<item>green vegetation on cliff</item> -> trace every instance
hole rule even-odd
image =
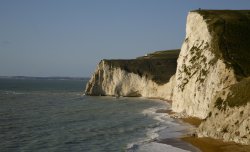
[[[215,107],[216,107],[220,110],[225,110],[227,106],[231,107],[240,106],[245,106],[249,101],[250,103],[250,77],[244,79],[238,83],[231,86],[229,90],[230,90],[230,92],[226,99],[224,101],[222,98],[218,97],[215,103]]]
[[[249,77],[245,79],[244,79],[240,82],[239,83],[234,85],[230,88],[231,92],[231,93],[228,97],[226,101],[227,105],[231,107],[238,106],[243,106],[247,104],[249,101],[250,103],[250,77]]]
[[[172,75],[174,75],[176,71],[177,64],[177,60],[180,50],[165,50],[163,51],[157,51],[153,53],[148,54],[142,57],[138,57],[137,59],[123,60],[105,60],[106,63],[110,65],[110,67],[115,68],[119,68],[124,70],[128,72],[131,72],[137,74],[142,77],[143,76],[147,78],[152,80],[158,84],[163,84],[168,82]]]
[[[174,50],[166,50],[158,51],[151,53],[148,54],[144,56],[136,58],[139,59],[169,59],[167,60],[171,59],[175,59],[173,60],[177,59],[180,51],[181,50],[178,49]]]

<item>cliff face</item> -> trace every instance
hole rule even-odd
[[[250,77],[250,27],[250,11],[198,11],[190,12],[187,21],[186,38],[181,49],[176,74],[176,85],[173,92],[173,110],[179,112],[183,112],[197,117],[205,119],[197,131],[199,137],[211,137],[244,144],[250,144],[250,94]]]
[[[87,95],[135,96],[152,97],[172,100],[172,107],[173,111],[182,113],[204,119],[197,131],[199,137],[205,136],[223,139],[227,141],[233,141],[244,144],[250,144],[250,45],[250,11],[231,11],[227,10],[219,11],[199,10],[190,12],[187,19],[186,32],[186,36],[180,51],[163,51],[157,52],[132,60],[105,60],[101,61],[87,86],[85,91]],[[176,62],[179,53],[178,61]]]
[[[219,50],[220,44],[219,38],[220,40],[221,33],[217,32],[222,32],[221,27],[217,27],[216,31],[212,30],[203,15],[199,12],[190,12],[187,19],[186,33],[186,37],[181,49],[180,55],[178,59],[178,65],[176,73],[176,82],[177,84],[174,90],[173,106],[173,110],[177,112],[184,112],[189,115],[204,118],[207,116],[211,99],[220,91],[224,88],[236,83],[236,77],[234,73],[234,69],[230,67],[227,67],[224,59],[220,57],[221,55]]]
[[[170,80],[174,80],[174,74],[176,70],[177,63],[176,62],[179,52],[179,50],[174,50],[170,51],[160,51],[150,54],[146,56],[135,59],[129,60],[102,60],[99,64],[96,70],[91,79],[87,85],[86,89],[85,94],[90,95],[103,95],[116,96],[151,97],[168,99],[171,97],[174,84],[174,81],[169,82]]]
[[[199,137],[211,137],[220,139],[224,139],[226,141],[233,141],[239,143],[246,144],[250,144],[250,77],[248,77],[238,83],[231,86],[225,89],[216,96],[212,101],[212,105],[209,112],[208,116],[205,120],[199,127],[197,132]]]

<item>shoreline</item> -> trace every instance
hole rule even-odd
[[[147,135],[146,140],[136,141],[127,145],[127,147],[126,151],[129,152],[135,152],[139,151],[150,152],[152,151],[157,152],[169,151],[170,152],[200,152],[200,150],[196,147],[191,144],[181,140],[181,136],[182,137],[188,134],[192,134],[193,132],[194,127],[191,125],[182,121],[181,120],[174,117],[171,117],[172,114],[176,114],[171,110],[171,104],[172,103],[167,100],[162,100],[158,98],[149,98],[141,97],[143,98],[147,100],[149,100],[148,99],[153,101],[160,102],[162,105],[157,107],[154,107],[147,109],[144,110],[143,113],[149,116],[153,119],[157,120],[157,124],[154,128],[149,128],[148,132],[146,133]],[[162,106],[163,105],[166,105],[166,107]]]
[[[218,152],[216,151],[225,152],[249,152],[250,150],[250,145],[242,145],[232,142],[225,142],[219,139],[215,139],[208,137],[204,137],[200,138],[191,136],[186,136],[188,137],[182,137],[181,140],[191,144],[199,149],[203,152]]]
[[[234,142],[224,142],[223,140],[219,139],[215,139],[208,137],[206,137],[198,138],[194,132],[190,131],[190,133],[187,129],[187,131],[181,133],[182,135],[178,137],[163,138],[149,142],[148,145],[153,146],[150,144],[152,144],[157,147],[157,144],[163,144],[165,145],[172,150],[174,150],[170,148],[177,148],[176,150],[190,151],[195,152],[218,152],[216,151],[225,152],[249,152],[250,150],[250,145],[241,145]],[[180,124],[180,126],[186,126],[190,125],[194,127],[196,129],[200,124],[203,120],[195,117],[189,117],[191,116],[185,117],[187,116],[183,117],[182,116],[178,117],[178,113],[173,112],[171,109],[161,108],[160,108],[155,111],[156,114],[164,114],[164,113],[169,116],[176,121],[176,123]],[[158,102],[158,101],[169,104],[171,108],[171,101],[168,100],[164,100],[160,98],[151,98],[139,97],[142,98],[153,100]],[[188,129],[192,129],[192,127],[188,127]],[[159,136],[161,136],[161,134],[159,131]],[[161,145],[158,145],[159,146],[161,147]]]
[[[175,115],[176,113],[171,110],[171,104],[172,102],[168,100],[163,100],[159,98],[147,98],[145,99],[150,99],[158,101],[169,104],[170,105],[170,109],[162,108],[156,110],[155,113],[162,114],[164,114],[169,117],[172,118],[174,123],[179,124],[182,129],[178,131],[178,130],[173,131],[178,134],[174,135],[176,136],[168,137],[163,135],[166,133],[159,131],[161,132],[158,132],[160,138],[156,140],[151,142],[152,143],[157,143],[161,144],[175,148],[176,151],[184,151],[197,152],[201,152],[201,150],[196,146],[190,143],[183,140],[182,139],[184,136],[193,135],[193,129],[195,129],[198,123],[199,125],[201,121],[201,120],[197,118],[191,118],[193,119],[187,118],[181,118],[175,117]],[[159,151],[152,149],[153,150],[157,152]],[[188,120],[191,123],[187,123]],[[169,151],[171,151],[170,148]]]
[[[166,138],[168,139],[164,139],[157,142],[159,143],[169,145],[177,148],[181,148],[180,149],[192,152],[200,152],[201,150],[197,147],[190,143],[185,141],[181,138]]]
[[[174,146],[174,147],[181,148],[185,150],[198,151],[196,150],[203,152],[218,152],[216,151],[225,152],[249,152],[250,150],[250,145],[243,145],[233,142],[226,142],[220,139],[216,139],[209,137],[196,137],[198,136],[194,133],[195,134],[185,134],[184,136],[177,139],[166,139],[161,141],[161,143],[162,143]],[[199,127],[199,126],[203,120],[196,117],[192,117],[188,116],[190,117],[178,118],[179,117],[174,117],[174,119],[181,121],[181,122],[186,123],[195,127],[195,128]],[[163,111],[170,115],[170,116],[175,114],[176,113],[171,110],[167,110]],[[184,146],[185,147],[178,145],[182,142],[186,143],[186,147]],[[190,149],[188,149],[189,147],[189,145],[191,145]]]
[[[250,150],[250,145],[243,145],[233,142],[226,142],[221,139],[216,139],[209,137],[198,137],[195,134],[191,135],[187,135],[179,139],[194,146],[203,152],[218,152],[216,151],[225,152],[249,152]],[[189,117],[185,118],[179,118],[184,122],[194,126],[196,128],[198,127],[203,120],[195,117]]]

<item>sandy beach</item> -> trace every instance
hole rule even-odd
[[[181,139],[181,140],[191,144],[199,149],[203,152],[242,152],[249,152],[250,150],[250,145],[242,145],[232,142],[225,142],[221,140],[217,139],[209,138],[208,137],[200,138],[193,136],[187,136],[182,138]],[[181,120],[192,125],[196,127],[198,127],[202,121],[201,119],[193,117],[189,117],[187,118],[182,118]]]
[[[233,142],[224,142],[221,140],[214,139],[210,138],[200,138],[194,137],[188,136],[190,137],[185,137],[181,138],[182,140],[187,142],[198,148],[203,152],[238,152],[249,152],[250,150],[250,145],[243,145],[237,144]]]

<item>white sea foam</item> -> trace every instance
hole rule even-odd
[[[163,144],[155,142],[150,142],[152,143],[145,144],[139,147],[136,151],[139,152],[188,152],[190,151],[184,150],[176,147],[170,146],[172,145]]]
[[[157,121],[155,125],[147,128],[146,138],[142,139],[138,139],[136,142],[128,144],[127,147],[127,151],[130,152],[166,152],[164,151],[173,152],[186,152],[188,151],[178,148],[174,147],[170,145],[164,144],[157,142],[158,141],[169,138],[177,138],[186,133],[189,128],[191,128],[191,126],[180,124],[174,119],[170,117],[167,113],[157,113],[157,110],[161,109],[162,107],[158,106],[160,107],[154,107],[143,110],[142,113],[144,115],[152,118]]]
[[[26,94],[22,92],[10,91],[4,91],[1,93],[8,95],[17,95]]]

